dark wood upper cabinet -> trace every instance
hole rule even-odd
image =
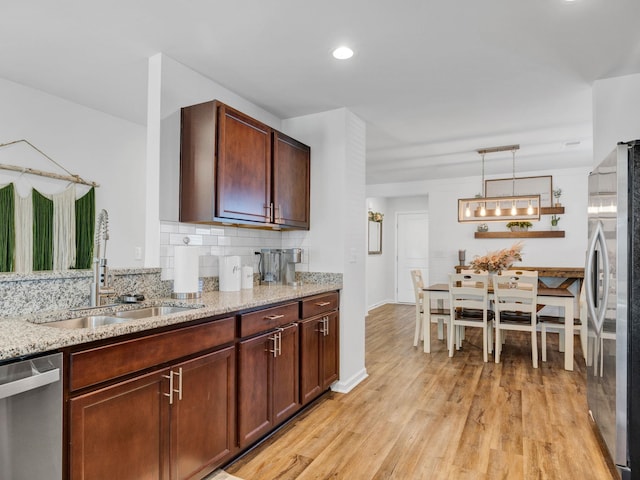
[[[211,222],[215,216],[215,191],[216,157],[215,153],[217,129],[217,108],[218,102],[212,101],[181,109],[181,144],[180,167],[179,221],[192,223]]]
[[[274,133],[273,152],[273,198],[275,223],[285,226],[309,229],[310,195],[310,148],[303,144],[277,131]]]
[[[271,186],[271,143],[272,133],[269,127],[221,103],[218,107],[218,172],[216,197],[217,203],[216,215],[221,218],[261,222],[270,222],[272,217]]]
[[[234,223],[258,226],[303,229],[309,229],[310,151],[309,147],[216,100],[181,109],[180,209],[179,221],[195,223]]]

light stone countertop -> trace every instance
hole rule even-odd
[[[343,285],[326,283],[316,284],[308,283],[297,287],[283,286],[259,286],[238,292],[221,292],[217,291],[204,293],[201,298],[193,300],[158,299],[146,301],[141,304],[122,304],[115,307],[70,312],[66,310],[14,317],[0,318],[0,362],[14,358],[50,351],[65,347],[142,331],[169,325],[173,325],[210,316],[214,316],[281,302],[341,289]],[[141,319],[133,319],[125,323],[106,325],[95,328],[65,329],[46,326],[46,322],[89,315],[99,315],[154,305],[199,306],[193,310],[161,316]]]

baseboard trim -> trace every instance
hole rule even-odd
[[[368,377],[368,374],[365,367],[362,370],[353,375],[345,381],[338,381],[334,383],[331,387],[332,391],[345,394],[348,393],[360,383]]]
[[[394,303],[394,301],[390,299],[387,299],[376,303],[372,305],[367,308],[367,313],[368,313],[372,310],[379,307],[390,303]]]

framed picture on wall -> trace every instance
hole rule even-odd
[[[540,207],[553,207],[552,186],[552,176],[547,176],[523,177],[485,180],[485,197],[497,197],[517,195],[540,195]]]

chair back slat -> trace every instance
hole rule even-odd
[[[537,303],[538,277],[537,272],[533,272],[527,271],[525,275],[511,274],[512,273],[494,276],[493,281],[494,299],[496,311],[514,311],[532,313],[536,313],[537,309]]]
[[[410,270],[414,291],[415,299],[416,303],[421,303],[423,298],[423,292],[424,284],[421,270]]]

